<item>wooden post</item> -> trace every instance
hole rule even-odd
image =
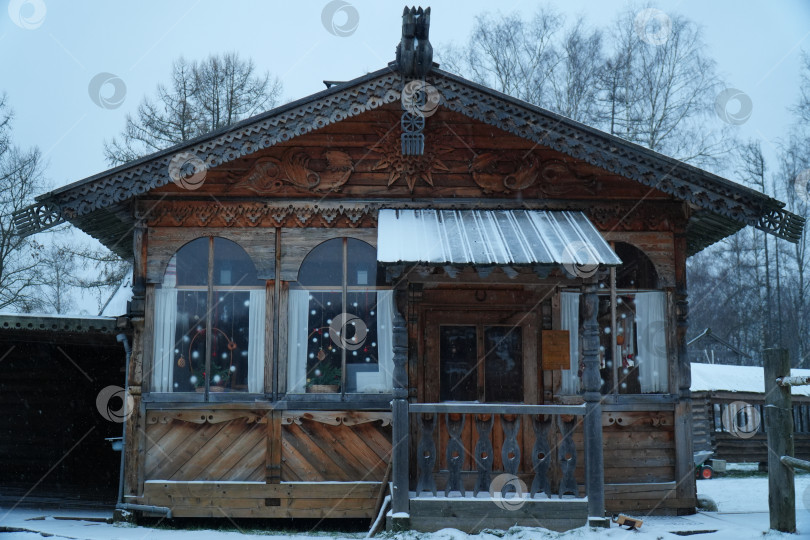
[[[791,400],[791,388],[779,385],[775,379],[790,376],[790,363],[788,351],[783,349],[765,349],[764,354],[764,369],[766,402],[765,411],[765,423],[768,446],[768,465],[770,528],[783,532],[794,533],[796,529],[794,473],[792,468],[780,461],[783,456],[794,456],[793,422]]]
[[[409,427],[408,396],[408,380],[406,367],[408,355],[408,340],[406,324],[405,320],[394,303],[395,315],[393,319],[393,341],[394,357],[392,416],[392,477],[393,481],[392,494],[392,509],[393,519],[390,526],[395,530],[409,528],[409,518],[405,518],[402,514],[409,514]]]
[[[581,298],[580,315],[581,319],[580,324],[583,330],[582,346],[584,369],[582,381],[584,391],[583,396],[586,403],[586,414],[584,420],[586,476],[586,488],[588,500],[589,526],[609,528],[610,521],[605,517],[604,492],[604,475],[602,429],[601,392],[600,394],[601,383],[599,369],[599,343],[597,317],[598,303],[596,283],[584,284]]]
[[[684,231],[675,234],[674,248],[675,254],[675,313],[676,317],[675,340],[677,355],[677,367],[676,371],[678,399],[674,411],[675,462],[676,486],[676,498],[689,504],[689,508],[678,508],[678,514],[694,514],[697,502],[695,469],[693,459],[692,408],[691,389],[691,365],[687,348],[688,313],[689,309],[687,296],[686,267],[687,240]]]

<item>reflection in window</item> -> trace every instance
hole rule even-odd
[[[477,335],[475,326],[441,326],[439,330],[440,348],[440,396],[442,401],[475,401],[477,397],[478,376],[477,371]]]
[[[390,391],[393,364],[392,329],[392,292],[376,287],[380,283],[375,249],[367,243],[351,238],[334,238],[315,247],[302,262],[298,281],[290,288],[288,298],[288,393],[376,393]]]
[[[161,392],[205,392],[206,385],[210,392],[264,392],[264,346],[265,296],[264,281],[258,279],[253,263],[241,247],[227,239],[204,237],[184,245],[169,262],[161,287],[155,290],[155,345],[153,381],[154,390]]]
[[[486,354],[484,363],[485,371],[485,394],[487,402],[523,402],[523,369],[522,328],[518,326],[485,326],[484,331],[484,343]]]

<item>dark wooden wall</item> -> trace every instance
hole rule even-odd
[[[113,504],[117,494],[120,454],[112,450],[105,437],[121,437],[121,424],[105,420],[97,410],[96,399],[101,390],[110,385],[124,386],[124,348],[110,335],[19,330],[0,330],[0,428],[0,486],[17,487],[27,490],[39,483],[31,496],[69,494]],[[122,405],[119,401],[110,405],[115,411]]]

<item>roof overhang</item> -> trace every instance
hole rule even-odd
[[[410,263],[431,266],[509,266],[513,267],[562,266],[575,276],[578,269],[620,265],[621,261],[593,225],[581,211],[506,210],[380,209],[378,216],[378,261],[383,264]]]
[[[749,224],[793,243],[801,237],[804,219],[785,210],[782,202],[708,172],[438,69],[433,69],[425,79],[439,91],[443,107],[657,190],[689,203],[693,210],[687,230],[689,241],[688,253],[692,254]],[[97,238],[121,256],[131,259],[132,228],[136,219],[130,201],[170,182],[169,164],[173,157],[186,151],[204,157],[206,167],[212,168],[340,121],[398,101],[404,80],[393,65],[227,127],[42,195],[35,204],[15,214],[15,226],[22,235],[32,234],[67,220]]]

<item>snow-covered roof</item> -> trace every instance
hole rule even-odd
[[[55,314],[0,314],[0,330],[20,330],[66,332],[86,332],[108,334],[113,334],[117,330],[115,317]]]
[[[691,368],[692,377],[691,392],[704,391],[723,391],[764,393],[764,371],[763,367],[692,363]],[[792,388],[792,394],[810,396],[810,386],[798,386]],[[791,369],[791,376],[810,376],[810,369]]]
[[[115,317],[127,314],[127,302],[132,299],[132,276],[131,272],[127,272],[126,276],[101,310],[100,315]]]

